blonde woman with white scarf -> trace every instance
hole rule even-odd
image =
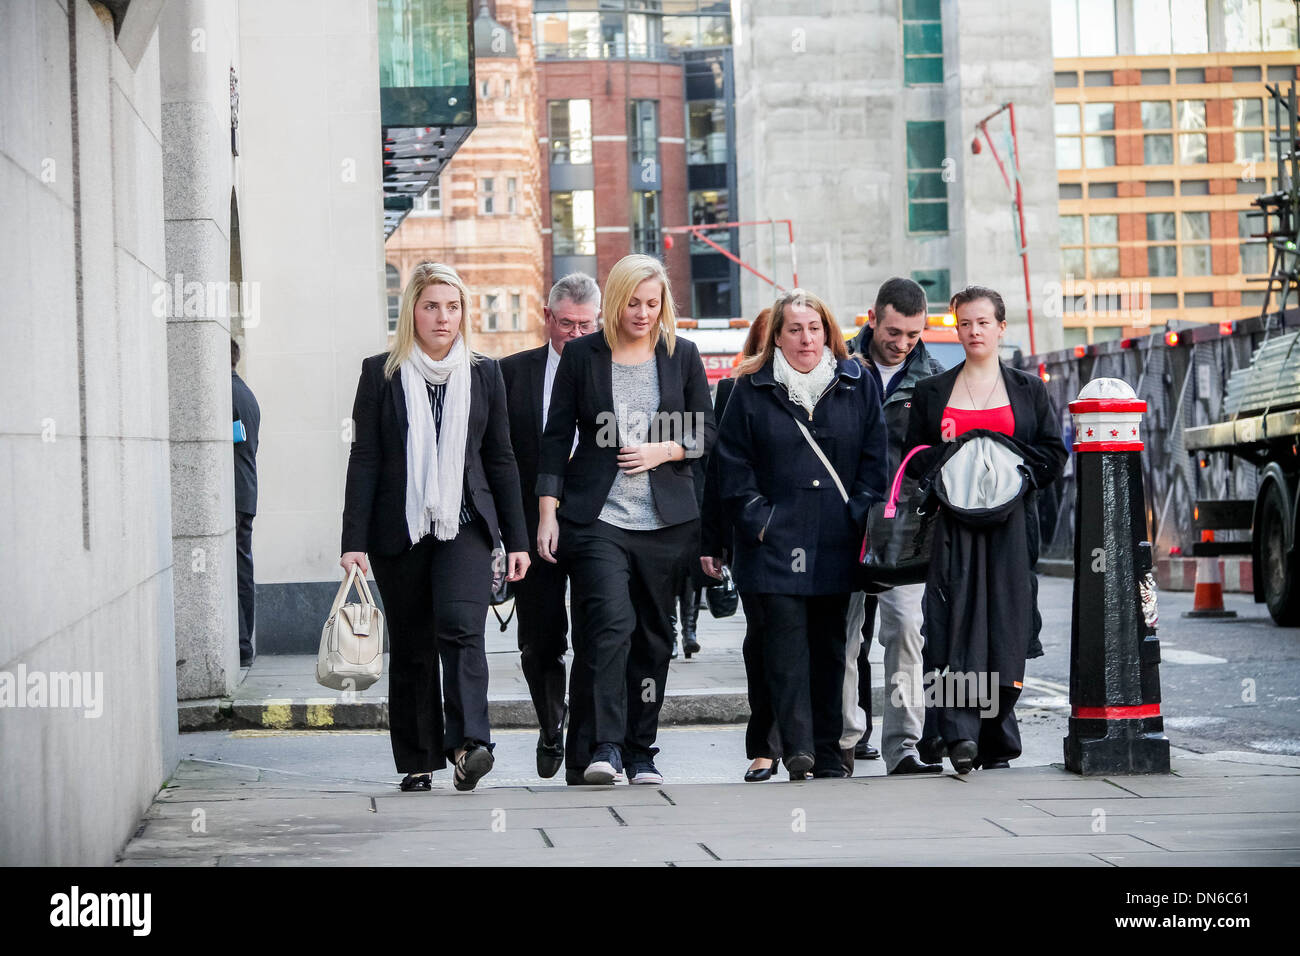
[[[792,778],[847,776],[838,743],[842,732],[847,613],[850,594],[856,589],[857,560],[868,508],[886,495],[886,432],[877,385],[847,353],[842,335],[828,307],[813,294],[796,288],[776,300],[762,351],[742,363],[718,431],[715,450],[720,498],[734,528],[732,572],[739,592],[752,596],[761,614],[764,670],[787,769]]]
[[[519,479],[509,438],[504,383],[497,362],[471,351],[466,287],[456,272],[444,264],[422,263],[414,269],[403,294],[396,336],[390,351],[364,359],[353,410],[353,437],[346,481],[341,567],[373,572],[384,602],[390,643],[389,712],[391,743],[403,791],[428,791],[432,772],[454,763],[453,786],[470,791],[493,766],[487,699],[488,683],[484,630],[493,577],[492,550],[499,539],[508,553],[507,581],[523,578],[529,562]]]

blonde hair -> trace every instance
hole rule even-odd
[[[764,367],[772,358],[777,347],[776,342],[783,327],[788,308],[793,305],[805,306],[817,312],[822,321],[826,344],[836,360],[848,358],[848,353],[843,336],[829,307],[815,294],[797,287],[778,297],[771,307],[771,315],[760,351],[742,362],[735,372],[735,377],[751,374]]]
[[[424,289],[430,284],[443,284],[456,289],[459,294],[461,312],[460,335],[470,356],[470,362],[477,362],[478,356],[471,350],[471,334],[469,310],[469,292],[465,284],[454,268],[446,264],[431,262],[421,262],[414,268],[403,291],[395,336],[384,367],[384,377],[390,379],[417,346],[415,332],[414,309]]]
[[[606,342],[613,351],[619,346],[623,313],[639,284],[648,279],[658,279],[662,285],[661,303],[657,326],[651,329],[652,345],[657,346],[660,337],[664,338],[668,354],[672,356],[675,346],[675,307],[666,271],[662,263],[648,255],[634,254],[623,257],[611,269],[607,277],[603,296],[605,320],[603,329]]]

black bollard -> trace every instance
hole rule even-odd
[[[1103,378],[1088,383],[1070,406],[1075,425],[1076,477],[1075,537],[1070,692],[1071,715],[1064,743],[1065,768],[1081,775],[1166,773],[1170,771],[1168,739],[1164,735],[1160,704],[1159,659],[1151,549],[1147,537],[1139,426],[1146,407],[1125,381]]]

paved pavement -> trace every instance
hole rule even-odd
[[[365,769],[349,759],[317,764],[312,773],[200,760],[185,761],[155,801],[118,862],[125,866],[464,865],[1039,865],[1104,867],[1300,865],[1300,759],[1244,755],[1178,756],[1170,776],[1079,778],[1051,765],[922,777],[857,776],[848,780],[714,784],[670,783],[657,787],[490,786],[490,776],[472,793],[457,793],[439,772],[432,792],[402,794],[389,782],[357,778]],[[298,732],[336,745],[343,736],[380,740],[381,734]]]

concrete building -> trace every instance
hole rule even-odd
[[[258,512],[254,527],[258,651],[313,647],[339,577],[337,562],[350,413],[361,359],[385,348],[384,225],[420,177],[402,164],[382,168],[383,129],[440,129],[439,163],[473,124],[470,0],[383,0],[322,6],[309,0],[228,3],[205,0],[13,0],[0,8],[0,179],[0,344],[9,360],[0,398],[0,455],[6,475],[0,567],[14,594],[0,639],[0,864],[110,864],[177,761],[177,732],[190,700],[228,695],[238,679],[230,356],[231,337],[244,342],[244,376],[261,403]],[[456,108],[435,121],[418,111],[429,102]]]
[[[740,220],[793,220],[796,260],[782,226],[741,230],[741,259],[786,288],[793,284],[796,263],[799,285],[823,296],[846,327],[871,305],[880,282],[892,275],[910,275],[923,284],[936,308],[966,283],[986,284],[1002,292],[1008,308],[1008,341],[1029,351],[1026,289],[1009,191],[987,146],[976,156],[969,148],[979,122],[1006,102],[1014,102],[1038,351],[1060,346],[1060,321],[1039,300],[1059,275],[1058,216],[1053,156],[1051,25],[1040,0],[814,0],[796,5],[774,0],[751,0],[734,28],[738,202],[734,211]],[[772,298],[773,288],[748,272],[742,272],[742,300],[753,311]],[[1005,163],[1010,156],[1005,112],[988,127]]]
[[[474,26],[477,124],[473,135],[414,205],[414,209],[385,243],[390,332],[395,330],[400,293],[413,268],[422,261],[442,261],[455,267],[474,296],[470,319],[474,325],[476,351],[500,357],[541,343],[544,297],[541,188],[539,167],[536,77],[530,0],[496,0],[494,14],[487,0],[477,0]]]
[[[1248,215],[1254,197],[1277,191],[1277,147],[1267,136],[1273,113],[1264,85],[1290,82],[1300,76],[1296,4],[1290,0],[1054,0],[1055,126],[1061,221],[1061,283],[1064,296],[1065,345],[1075,345],[1140,334],[1185,322],[1221,322],[1260,314],[1264,276],[1270,264],[1264,244],[1241,241],[1261,232],[1262,220]]]

